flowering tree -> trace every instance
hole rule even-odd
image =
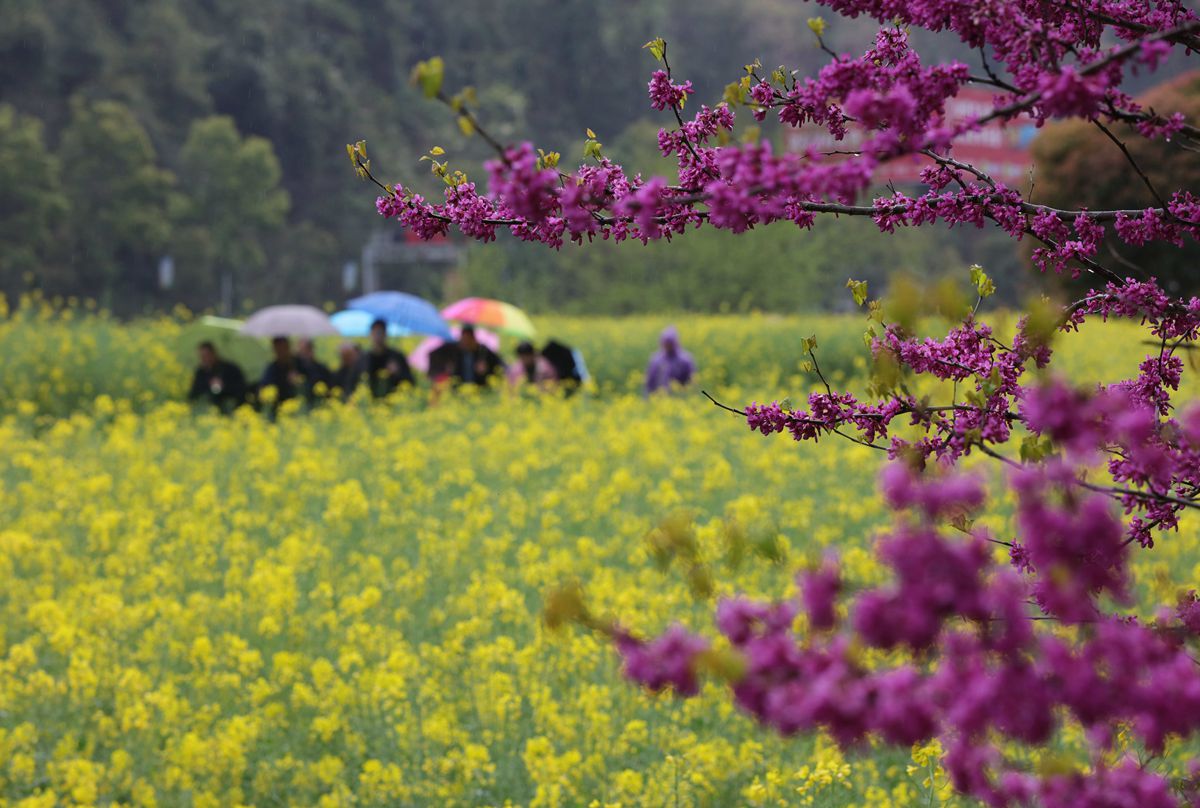
[[[715,621],[730,651],[677,625],[658,638],[636,637],[617,622],[592,616],[576,590],[559,591],[547,603],[548,622],[577,621],[609,635],[625,662],[625,675],[648,688],[692,696],[705,673],[726,678],[739,706],[784,735],[823,728],[844,745],[872,738],[903,745],[939,738],[954,787],[989,804],[1166,806],[1198,798],[1195,772],[1164,772],[1148,764],[1174,738],[1191,739],[1200,729],[1200,664],[1189,655],[1200,633],[1200,603],[1194,593],[1148,614],[1134,613],[1129,558],[1175,528],[1184,509],[1200,507],[1200,407],[1178,411],[1171,402],[1183,372],[1180,352],[1200,336],[1200,301],[1165,294],[1150,267],[1128,277],[1105,265],[1098,247],[1109,233],[1127,244],[1182,243],[1200,236],[1200,199],[1186,189],[1158,188],[1132,159],[1123,137],[1159,139],[1196,150],[1200,130],[1172,111],[1141,108],[1120,87],[1131,71],[1153,71],[1173,50],[1200,50],[1200,18],[1180,0],[818,0],[841,15],[869,15],[883,24],[872,47],[858,57],[835,54],[814,78],[750,65],[718,105],[684,113],[693,86],[673,76],[663,40],[646,45],[661,65],[648,82],[651,105],[674,119],[657,137],[661,153],[678,158],[677,177],[629,177],[589,133],[586,164],[564,173],[556,153],[499,144],[479,125],[469,92],[445,94],[440,60],[421,63],[413,74],[427,94],[452,108],[464,132],[481,134],[496,151],[485,192],[430,152],[434,172],[445,181],[444,201],[429,201],[401,185],[383,185],[377,209],[428,239],[456,227],[469,237],[490,242],[498,229],[557,248],[568,241],[668,239],[702,225],[739,232],[780,221],[808,229],[818,215],[870,216],[883,232],[929,224],[999,226],[1014,239],[1035,239],[1034,261],[1044,271],[1090,277],[1094,290],[1062,309],[1032,311],[1006,342],[969,309],[942,339],[917,338],[911,323],[872,302],[869,340],[878,370],[869,401],[825,385],[803,408],[754,403],[738,411],[752,430],[814,442],[833,435],[876,448],[892,459],[880,482],[898,522],[878,545],[893,582],[853,593],[843,586],[835,559],[800,575],[795,598],[776,604],[733,599],[719,603]],[[986,124],[1020,117],[1084,119],[1132,163],[1153,204],[1138,209],[1070,210],[1042,206],[955,156],[955,142]],[[1156,347],[1127,381],[1077,390],[1061,381],[1031,382],[1026,372],[1051,364],[1051,336],[1094,319],[1127,318],[1143,323]],[[736,116],[742,109],[759,122],[772,115],[785,127],[822,127],[838,140],[857,128],[862,146],[839,153],[775,154],[767,142],[732,142]],[[991,536],[968,518],[985,504],[981,481],[953,470],[958,460],[974,453],[1002,463],[1017,503],[1015,536]],[[1093,758],[1087,770],[1023,767],[1007,752],[1015,745],[1043,746],[1068,719],[1085,730]],[[910,25],[953,35],[979,53],[981,66],[923,63],[908,41]],[[859,204],[880,165],[917,158],[929,161],[918,197],[892,191]],[[994,109],[969,121],[950,122],[945,102],[968,84],[994,90]],[[912,392],[916,376],[951,382],[954,394],[936,401]],[[866,664],[863,649],[904,649],[903,664]],[[692,553],[685,535],[668,531],[658,548],[668,556]],[[1140,760],[1113,754],[1118,730],[1134,740]],[[374,180],[362,143],[348,148],[360,175]],[[978,269],[972,273],[980,298],[991,292],[991,281]],[[995,564],[992,543],[1007,545],[1012,564]],[[850,282],[856,301],[867,303],[866,284]],[[821,20],[809,23],[823,49]],[[805,344],[818,375],[814,340]]]

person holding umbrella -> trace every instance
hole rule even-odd
[[[387,345],[387,322],[383,319],[376,319],[372,324],[370,330],[370,347],[361,360],[361,369],[374,398],[386,397],[402,384],[415,385],[415,380],[405,355]]]
[[[290,337],[307,338],[339,334],[326,313],[312,306],[302,305],[274,305],[257,311],[244,322],[238,331],[248,336],[270,338],[274,359],[264,368],[259,389],[274,388],[275,400],[271,410],[272,418],[278,410],[278,405],[302,393],[308,392],[307,385],[317,382],[307,376],[305,368],[292,351]]]
[[[474,331],[475,327],[485,328],[527,341],[534,338],[536,331],[527,314],[512,304],[492,299],[473,297],[460,300],[448,306],[441,312],[443,317],[462,324],[459,341],[452,355],[454,362],[449,369],[457,385],[466,383],[486,385],[492,376],[505,370],[505,365],[495,353],[479,344]],[[431,363],[435,356],[431,354]]]
[[[450,374],[454,379],[456,387],[465,384],[472,384],[486,388],[492,376],[505,372],[505,365],[496,353],[478,341],[473,325],[462,325],[459,339],[447,357],[452,363],[449,368]]]

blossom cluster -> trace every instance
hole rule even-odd
[[[664,63],[647,84],[651,106],[676,120],[657,137],[660,152],[678,163],[675,178],[630,176],[606,157],[561,175],[541,165],[530,144],[507,149],[490,163],[487,194],[464,182],[446,190],[445,203],[431,203],[399,187],[379,201],[380,210],[426,236],[444,232],[450,222],[474,238],[491,238],[497,226],[558,249],[566,241],[670,238],[705,224],[737,233],[783,220],[807,229],[819,214],[870,216],[881,232],[933,224],[980,227],[993,223],[1015,240],[1032,238],[1032,261],[1044,271],[1090,277],[1094,289],[1061,313],[1030,312],[1007,343],[972,312],[940,338],[919,337],[910,324],[889,321],[870,341],[875,362],[893,370],[870,401],[827,384],[798,410],[784,403],[751,404],[743,412],[748,427],[764,434],[787,433],[796,441],[845,438],[887,452],[894,464],[881,485],[889,505],[909,512],[877,546],[893,581],[854,592],[843,586],[833,562],[803,576],[796,599],[774,604],[732,598],[717,608],[716,625],[740,656],[745,670],[727,675],[741,709],[784,735],[821,728],[845,745],[876,737],[897,745],[940,741],[954,788],[994,805],[1173,805],[1177,800],[1167,779],[1130,759],[1112,761],[1114,726],[1125,726],[1145,752],[1161,754],[1168,736],[1192,737],[1200,728],[1200,673],[1186,650],[1198,621],[1194,596],[1154,619],[1135,611],[1130,557],[1179,525],[1182,512],[1200,506],[1200,407],[1176,412],[1185,344],[1200,338],[1200,300],[1172,297],[1150,277],[1124,277],[1105,266],[1101,247],[1110,236],[1135,246],[1200,240],[1200,199],[1187,190],[1152,190],[1157,205],[1129,211],[1046,208],[956,157],[956,143],[988,122],[1072,118],[1127,127],[1144,137],[1196,139],[1200,131],[1172,111],[1144,110],[1121,87],[1131,72],[1154,70],[1174,51],[1200,51],[1200,16],[1181,0],[1086,0],[1074,4],[1020,0],[817,0],[841,15],[874,17],[883,27],[862,55],[836,54],[811,78],[751,65],[721,105],[682,115],[692,86],[673,77],[660,42],[652,52]],[[1125,381],[1079,389],[1055,379],[1030,382],[1029,373],[1051,363],[1050,339],[1087,321],[1119,318],[1140,322],[1157,346]],[[679,625],[650,640],[618,626],[611,630],[627,676],[651,689],[694,695],[714,652],[711,643]],[[1032,772],[1006,757],[997,739],[1042,746],[1063,726],[1063,715],[1085,728],[1094,758],[1088,772]],[[1014,536],[997,537],[970,522],[985,498],[977,481],[954,475],[951,467],[971,454],[1002,462],[1016,506]],[[818,127],[857,146],[835,153],[776,154],[768,141],[731,143],[739,104],[760,122],[772,116],[784,127]],[[927,65],[910,44],[907,26],[948,33],[982,56],[981,75],[962,62]],[[926,190],[913,196],[893,190],[859,205],[881,163],[920,156]],[[993,109],[966,121],[949,121],[945,103],[970,83],[994,89]],[[955,391],[943,402],[916,396],[906,382],[923,376]],[[912,661],[873,666],[862,660],[862,649],[911,651]],[[990,548],[1007,545],[1009,565],[997,564]],[[953,523],[966,537],[945,536],[944,524]],[[798,614],[806,617],[807,635],[794,631]],[[1021,436],[1019,457],[1008,449]]]
[[[1126,550],[1119,520],[1105,497],[1075,490],[1067,470],[1057,466],[1013,472],[1020,526],[1029,544],[1012,550],[1025,558],[1023,570],[995,564],[986,530],[971,530],[966,540],[945,536],[938,522],[946,515],[976,512],[985,502],[980,481],[960,476],[934,480],[904,463],[887,467],[880,483],[890,506],[913,513],[880,539],[877,552],[895,579],[888,585],[863,588],[840,605],[837,598],[844,590],[833,561],[797,578],[797,595],[779,603],[766,603],[738,596],[720,602],[715,625],[744,660],[744,670],[732,678],[733,697],[741,708],[785,736],[821,728],[847,747],[872,737],[907,746],[938,739],[947,751],[943,762],[955,787],[992,805],[1099,806],[1135,796],[1153,806],[1176,805],[1169,780],[1126,759],[1113,763],[1105,757],[1115,744],[1115,726],[1127,726],[1150,753],[1161,753],[1169,735],[1189,736],[1200,729],[1200,669],[1165,624],[1118,618],[1100,609],[1101,595],[1125,598]],[[620,630],[617,648],[626,660],[625,675],[651,689],[694,695],[699,659],[710,643],[677,625],[657,640],[634,641]],[[1034,775],[1004,757],[1002,741],[1045,745],[1060,730],[1064,715],[1083,726],[1097,760],[1093,771]],[[1059,634],[1036,632],[1031,618],[1039,608],[1064,623],[1085,623],[1088,631],[1072,642]],[[861,648],[889,650],[902,645],[929,662],[874,666],[865,663]],[[1177,620],[1190,631],[1198,621],[1195,593],[1180,603]],[[796,633],[797,615],[805,616],[808,633]]]
[[[491,240],[497,227],[508,227],[515,236],[556,247],[593,238],[652,240],[671,236],[703,223],[737,232],[784,219],[807,228],[819,211],[872,216],[882,232],[939,222],[949,225],[996,223],[1016,239],[1030,234],[1041,242],[1033,257],[1042,268],[1075,273],[1089,269],[1108,230],[1131,245],[1159,239],[1175,243],[1200,233],[1200,206],[1189,192],[1177,192],[1161,207],[1137,211],[1067,211],[1035,206],[979,169],[953,159],[955,140],[994,118],[1009,120],[1018,116],[1107,118],[1111,122],[1134,122],[1143,132],[1169,137],[1186,127],[1178,116],[1144,111],[1118,88],[1127,70],[1152,67],[1175,46],[1200,44],[1200,19],[1180,2],[1163,2],[1132,10],[1104,0],[1092,0],[1094,18],[1082,13],[1083,23],[1053,6],[1006,0],[970,13],[942,2],[905,4],[837,1],[828,4],[841,13],[891,14],[877,18],[952,30],[973,47],[992,50],[991,58],[1005,77],[979,78],[962,62],[924,66],[902,28],[883,27],[873,46],[857,57],[838,55],[813,77],[798,80],[779,73],[742,83],[741,100],[760,121],[771,111],[784,127],[821,126],[841,141],[852,128],[860,131],[859,145],[850,153],[774,154],[769,142],[728,144],[737,116],[729,102],[702,107],[689,119],[681,115],[692,84],[675,82],[668,68],[655,71],[647,87],[652,108],[674,112],[680,126],[659,131],[658,148],[679,163],[676,178],[631,176],[596,150],[596,163],[566,174],[541,164],[531,143],[507,148],[487,165],[487,193],[466,181],[452,183],[438,203],[397,184],[378,202],[379,213],[397,219],[424,239],[444,234],[451,223],[472,239]],[[934,161],[924,174],[931,190],[915,199],[899,192],[881,196],[868,206],[855,206],[880,163],[916,155]],[[981,82],[997,90],[993,113],[953,124],[945,118],[946,102],[966,85]],[[1102,37],[1110,30],[1123,39],[1138,31],[1135,41],[1107,47]]]

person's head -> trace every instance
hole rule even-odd
[[[289,338],[285,336],[276,336],[272,341],[272,351],[277,362],[286,362],[291,360],[291,346]]]
[[[202,341],[197,347],[200,366],[210,371],[216,364],[218,360],[218,354],[215,345],[209,341]]]
[[[516,354],[519,361],[525,368],[532,368],[536,362],[536,352],[533,345],[527,341],[522,341],[516,348]]]
[[[297,356],[306,360],[312,360],[315,356],[315,347],[312,339],[306,338],[298,340],[297,347]]]
[[[381,349],[386,346],[387,338],[387,322],[383,319],[377,319],[372,322],[370,329],[370,338],[372,346]]]
[[[680,345],[678,331],[674,326],[668,326],[660,333],[660,345],[663,351],[669,355],[673,356],[678,352]]]
[[[357,344],[348,341],[342,343],[339,347],[339,354],[341,361],[344,366],[351,366],[359,359],[359,349]]]
[[[461,328],[459,342],[460,346],[466,350],[473,351],[478,348],[479,344],[476,335],[474,327],[469,325],[465,325]]]

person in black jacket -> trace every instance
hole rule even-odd
[[[303,392],[305,379],[292,352],[290,340],[285,336],[277,336],[271,341],[274,358],[264,369],[260,383],[260,390],[269,387],[275,389],[275,406]]]
[[[221,359],[214,344],[205,340],[198,345],[199,364],[195,371],[188,398],[192,401],[206,400],[223,412],[228,413],[246,401],[246,384],[243,372],[239,366],[234,363]]]
[[[339,348],[340,364],[333,377],[333,387],[344,402],[352,397],[360,382],[363,372],[362,352],[357,344],[348,341],[341,344]]]
[[[312,339],[305,338],[298,341],[296,353],[296,364],[299,371],[304,377],[304,394],[310,403],[314,402],[317,398],[326,396],[333,384],[333,373],[329,367],[317,359],[315,353],[315,346]]]
[[[370,330],[370,348],[362,357],[362,371],[372,395],[377,398],[386,396],[403,384],[414,385],[415,381],[405,355],[387,345],[387,323],[379,318],[372,323]]]
[[[464,384],[473,384],[486,387],[492,377],[505,372],[505,365],[496,353],[478,341],[473,326],[464,324],[461,329],[459,339],[448,357],[452,363],[449,369],[456,386]]]

